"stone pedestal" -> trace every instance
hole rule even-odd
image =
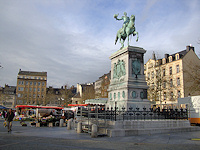
[[[49,127],[53,127],[53,123],[51,122],[49,122],[48,125]]]
[[[93,124],[92,127],[91,137],[94,138],[95,138],[99,135],[97,134],[98,128],[96,124]]]
[[[67,129],[70,130],[71,130],[71,120],[72,119],[68,120],[67,125]]]
[[[77,129],[77,133],[82,133],[82,122],[78,122]]]
[[[60,127],[63,127],[64,120],[62,119],[60,119],[60,125],[59,123]]]
[[[128,108],[131,107],[134,109],[139,106],[140,110],[144,107],[149,108],[150,108],[150,103],[147,99],[147,91],[148,87],[146,81],[145,82],[144,67],[144,60],[143,58],[146,51],[142,48],[138,47],[128,46],[118,51],[110,56],[111,62],[111,80],[110,85],[108,91],[109,91],[107,107],[111,108],[112,107],[118,107],[121,111],[122,107]]]

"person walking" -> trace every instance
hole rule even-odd
[[[8,109],[10,110],[8,111],[6,116],[7,122],[8,133],[9,132],[13,130],[11,130],[12,126],[12,122],[14,117],[14,112],[13,114],[12,109]]]

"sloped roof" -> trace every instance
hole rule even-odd
[[[9,86],[4,88],[4,92],[14,92],[15,94],[16,90],[16,86]]]
[[[184,56],[188,53],[187,52],[186,50],[182,50],[184,51],[177,52],[169,56],[173,56],[171,57],[175,58],[175,55],[178,54],[179,54],[180,58],[184,58],[182,57]]]

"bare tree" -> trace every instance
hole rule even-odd
[[[185,92],[185,96],[191,96],[200,95],[200,63],[195,64],[191,62],[187,62],[189,63],[185,63],[185,66],[183,70],[184,74],[184,84]]]
[[[84,87],[83,88],[82,101],[82,103],[85,103],[83,101],[87,100],[88,99],[94,99],[95,97],[95,93],[94,86],[92,85],[88,85]]]
[[[168,76],[165,75],[165,68],[160,67],[162,66],[157,66],[154,71],[151,72],[151,77],[152,78],[148,77],[148,83],[149,89],[147,90],[148,94],[148,99],[152,101],[153,102],[159,101],[159,104],[162,104],[162,102],[168,100],[173,101],[177,99],[178,97],[178,95],[173,92],[175,92],[174,89],[177,89],[177,84],[175,84],[176,82],[172,77]]]

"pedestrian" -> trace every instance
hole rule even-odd
[[[14,117],[14,112],[13,114],[12,109],[8,109],[10,110],[8,111],[6,116],[7,122],[8,133],[9,132],[13,130],[11,130],[12,126],[12,122]]]

